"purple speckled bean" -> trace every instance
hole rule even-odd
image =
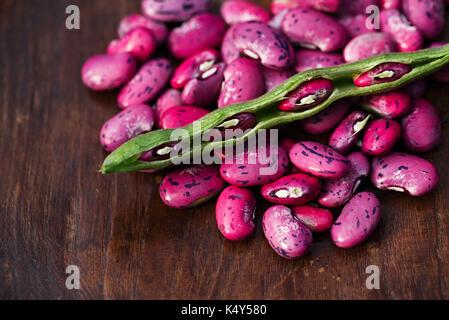
[[[354,84],[360,87],[364,87],[382,83],[392,82],[397,80],[406,74],[410,72],[411,68],[410,65],[398,63],[384,63],[375,67],[371,70],[361,75],[354,80]]]
[[[339,23],[343,25],[345,28],[350,37],[353,38],[363,34],[376,32],[378,31],[374,28],[368,28],[366,24],[367,20],[367,15],[363,13],[363,14],[350,15],[346,15],[342,16],[338,19]]]
[[[378,7],[379,5],[379,0],[340,0],[342,1],[340,13],[343,14],[366,14],[366,8],[373,5]]]
[[[174,69],[171,64],[167,59],[161,58],[151,60],[142,66],[138,73],[134,77],[120,92],[118,96],[118,106],[125,109],[131,106],[147,102],[156,99],[166,86]]]
[[[332,149],[317,142],[305,141],[296,144],[290,151],[290,159],[293,164],[301,170],[314,176],[325,179],[337,179],[347,174],[350,168],[350,164],[349,160]]]
[[[289,93],[287,97],[277,105],[280,110],[291,112],[294,111],[303,110],[314,106],[319,104],[327,99],[331,94],[334,88],[332,82],[326,79],[314,79],[302,84],[296,89]]]
[[[344,208],[338,219],[336,220],[331,229],[331,238],[336,245],[341,248],[351,248],[358,245],[367,240],[377,227],[381,217],[381,207],[379,199],[372,193],[368,192],[363,192],[356,194]]]
[[[145,15],[150,18],[157,21],[170,22],[178,22],[187,20],[195,14],[207,11],[211,0],[142,0],[142,10]]]
[[[384,118],[393,119],[401,117],[405,115],[409,110],[411,106],[411,98],[403,91],[399,90],[386,93],[379,94],[362,98],[361,104],[366,110]]]
[[[296,219],[297,219],[313,232],[316,233],[320,233],[328,231],[332,227],[333,221],[333,216],[330,210],[313,205],[304,205],[302,206],[296,206],[292,208],[292,213]]]
[[[433,74],[432,75],[433,78],[439,81],[444,82],[449,82],[449,66],[445,66],[438,71]],[[449,43],[445,42],[436,42],[438,43],[434,43],[428,48],[432,48],[446,45]]]
[[[302,173],[298,173],[283,177],[271,183],[264,185],[261,190],[262,196],[267,200],[273,203],[288,205],[301,205],[311,201],[320,193],[322,186],[321,181],[317,178]]]
[[[322,191],[316,200],[323,206],[332,208],[341,206],[351,199],[354,194],[363,180],[368,177],[371,168],[371,164],[367,157],[360,152],[354,152],[347,156],[351,164],[351,168],[348,174],[337,180],[327,180],[324,182]]]
[[[368,155],[375,156],[380,156],[389,153],[399,140],[401,133],[401,125],[397,121],[388,119],[377,119],[368,124],[366,128],[362,143],[362,152]]]
[[[230,105],[255,99],[264,94],[264,80],[256,61],[245,58],[238,58],[228,65],[226,67],[224,71],[224,81],[222,86],[218,103],[219,108],[225,107]]]
[[[260,68],[262,73],[265,85],[265,92],[269,92],[291,77],[297,73],[293,70],[277,70],[266,68],[262,66]]]
[[[229,183],[233,185],[245,187],[263,185],[274,181],[286,173],[289,168],[289,158],[287,152],[280,146],[271,153],[269,145],[265,147],[254,147],[242,154],[236,155],[231,159],[226,158],[220,168],[220,172],[223,178]]]
[[[380,4],[382,9],[401,9],[402,7],[402,0],[380,0]]]
[[[409,21],[420,30],[425,38],[430,39],[437,37],[443,29],[445,20],[445,4],[443,0],[403,0],[403,10]]]
[[[293,216],[290,208],[282,205],[277,205],[268,209],[264,214],[262,223],[264,234],[271,247],[274,249],[277,254],[284,258],[291,260],[305,256],[310,250],[313,239],[312,232],[303,224]]]
[[[407,19],[399,10],[395,9],[389,9],[385,10],[382,10],[380,14],[380,20],[381,30],[389,35],[396,41],[398,48],[400,52],[410,52],[415,51],[422,48],[424,41],[422,36],[419,30],[415,26],[411,25]]]
[[[172,30],[169,35],[168,44],[171,53],[176,57],[182,59],[186,59],[203,50],[210,48],[216,48],[221,44],[226,30],[226,26],[219,16],[211,13],[203,13],[193,17],[179,27]]]
[[[221,7],[221,15],[226,23],[230,25],[250,21],[261,21],[267,23],[270,19],[270,13],[262,7],[254,3],[242,0],[231,0],[225,2]]]
[[[159,120],[160,120],[164,112],[173,107],[182,105],[181,94],[181,93],[178,89],[169,88],[159,97],[156,103],[156,112]]]
[[[241,241],[250,237],[255,232],[255,221],[256,199],[253,193],[247,189],[234,186],[230,186],[223,190],[218,199],[216,207],[216,219],[218,227],[222,235],[227,239],[234,241]]]
[[[385,156],[374,159],[372,164],[371,181],[374,186],[382,190],[388,190],[401,192],[405,192],[413,196],[421,196],[431,191],[437,186],[439,179],[438,173],[434,165],[428,161],[419,157],[404,153],[394,152]]]
[[[282,23],[282,30],[293,43],[312,49],[318,48],[324,52],[332,52],[340,49],[346,44],[348,37],[347,33],[344,27],[333,18],[321,12],[312,9],[304,8],[299,8],[289,11],[286,15]]]
[[[329,141],[328,145],[333,149],[341,154],[345,154],[349,152],[356,144],[359,136],[362,132],[368,121],[370,117],[365,113],[361,111],[354,111],[347,116],[337,127],[332,134]]]
[[[402,88],[405,92],[410,98],[415,99],[421,98],[426,94],[427,88],[427,81],[424,79],[420,79],[418,80],[413,82]],[[435,72],[434,75],[436,74]]]
[[[97,91],[103,91],[116,89],[127,83],[135,74],[137,67],[137,62],[133,55],[126,53],[117,53],[119,54],[107,55],[97,55],[89,58],[82,67],[82,80],[85,85],[92,90]]]
[[[380,33],[366,33],[358,36],[354,38],[348,43],[344,49],[343,54],[344,58],[346,62],[353,62],[379,55],[394,52],[397,50],[396,44],[392,37],[388,34],[379,32]]]
[[[156,116],[154,110],[150,107],[146,105],[137,105],[121,112],[104,124],[100,134],[100,139],[101,143],[107,152],[112,152],[126,142],[141,134],[146,133],[151,131],[154,125]]]
[[[143,16],[139,14],[132,14],[127,16],[122,19],[119,26],[118,31],[119,36],[122,37],[129,32],[134,29],[139,27],[143,27],[151,31],[159,45],[163,44],[167,38],[168,34],[168,29],[166,25],[162,23],[154,21]]]
[[[402,120],[402,139],[406,147],[411,150],[417,152],[426,152],[434,149],[440,144],[442,135],[442,127],[440,118],[436,109],[427,101],[423,99],[418,99],[413,101],[411,111]]]
[[[180,209],[191,208],[195,207],[217,196],[225,186],[225,182],[221,177],[216,166],[205,166],[203,165],[174,171],[165,176],[159,188],[161,198],[166,205],[172,208]]]
[[[338,53],[324,53],[320,51],[304,49],[297,51],[296,56],[296,60],[295,69],[297,72],[301,72],[313,69],[324,68],[340,65],[345,63],[342,55]]]
[[[157,43],[151,31],[143,27],[139,27],[132,30],[119,39],[111,41],[107,49],[107,54],[113,54],[123,52],[129,52],[136,58],[140,61],[146,61],[153,55],[156,50]]]
[[[286,69],[292,67],[294,63],[295,53],[291,44],[283,34],[264,23],[259,21],[251,21],[236,25],[233,29],[230,39],[232,39],[234,45],[238,52],[252,59],[259,60],[262,65],[269,68],[278,69]],[[235,51],[227,46],[222,52],[231,51],[231,54],[223,54],[223,59],[229,63],[229,58],[235,55]]]
[[[176,106],[171,108],[170,108],[164,112],[160,120],[160,125],[161,129],[174,129],[183,127],[191,124],[195,121],[203,117],[209,113],[209,111],[197,107],[189,106]]]
[[[349,111],[351,107],[351,101],[347,99],[343,99],[335,102],[329,107],[323,111],[309,118],[305,119],[301,121],[301,126],[307,133],[315,135],[320,135],[328,132],[332,130],[346,115]]]
[[[235,28],[236,30],[236,25],[234,25],[229,28],[226,32],[221,45],[221,55],[224,62],[228,64],[240,57],[240,51],[235,45],[233,39],[233,35]]]

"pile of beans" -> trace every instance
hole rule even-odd
[[[142,0],[142,14],[133,14],[123,18],[118,27],[119,39],[110,42],[106,53],[89,58],[82,69],[82,80],[87,87],[95,91],[119,89],[118,104],[122,111],[103,125],[99,140],[109,154],[131,139],[157,129],[174,129],[186,126],[210,113],[211,108],[221,108],[255,99],[272,90],[295,74],[309,70],[335,66],[393,52],[408,52],[445,45],[434,41],[443,29],[445,2],[441,0],[272,0],[270,12],[254,3],[241,0],[226,1],[221,8],[221,16],[207,12],[209,0]],[[441,139],[441,121],[433,105],[422,98],[426,91],[426,79],[409,84],[398,90],[352,99],[339,100],[323,111],[297,123],[308,133],[313,135],[332,134],[327,145],[311,141],[296,141],[285,137],[280,142],[275,162],[248,163],[253,155],[268,154],[269,145],[250,148],[221,165],[198,165],[173,171],[167,174],[160,185],[160,196],[167,206],[180,209],[195,207],[218,196],[216,211],[217,226],[223,237],[233,241],[243,241],[255,232],[256,190],[273,205],[263,214],[262,227],[267,241],[280,256],[289,259],[302,258],[310,249],[314,233],[330,232],[332,240],[339,248],[351,248],[363,242],[376,230],[382,212],[379,199],[372,192],[357,192],[362,181],[368,178],[377,189],[405,192],[413,196],[425,195],[437,186],[439,178],[437,170],[432,163],[416,155],[437,148]],[[322,77],[303,84],[278,103],[277,108],[285,112],[296,112],[324,102],[334,91],[333,82]],[[391,81],[410,71],[405,64],[384,64],[362,75],[353,82],[360,87]],[[373,5],[380,8],[379,29],[368,28],[366,8]],[[449,69],[445,68],[430,76],[439,81],[449,82]],[[253,126],[256,119],[244,114],[234,119]],[[414,154],[399,152],[394,147],[400,142]],[[161,155],[148,152],[141,155],[141,162]],[[165,45],[173,57],[158,57]],[[336,221],[330,209],[343,207]],[[174,58],[182,60],[178,67],[171,64]],[[273,167],[269,174],[260,174],[261,170]]]

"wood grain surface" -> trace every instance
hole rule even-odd
[[[339,249],[331,242],[328,234],[315,236],[311,255],[297,261],[288,261],[279,257],[269,246],[260,227],[261,217],[268,204],[259,199],[256,234],[249,240],[238,244],[224,240],[217,230],[214,213],[214,201],[196,209],[179,211],[165,207],[157,194],[161,176],[134,173],[103,176],[97,172],[105,156],[98,137],[102,124],[120,110],[116,106],[116,93],[94,93],[87,90],[80,81],[80,70],[84,61],[90,56],[104,51],[109,41],[116,37],[116,28],[122,16],[139,11],[140,1],[120,0],[1,0],[0,5],[0,204],[0,298],[5,299],[449,299],[449,128],[449,85],[430,81],[427,97],[438,109],[445,122],[443,141],[439,149],[423,156],[435,163],[441,173],[441,182],[437,190],[422,198],[415,198],[399,193],[375,191],[383,203],[383,218],[378,230],[367,243],[350,250]],[[72,3],[81,8],[81,30],[68,31],[65,27],[65,8]],[[70,265],[79,266],[81,274],[81,290],[67,291],[65,268]],[[381,289],[367,290],[365,268],[370,265],[378,265],[381,273]],[[300,139],[310,138],[292,125],[286,130]],[[442,39],[449,40],[449,32],[447,27]],[[214,1],[214,10],[218,13],[219,1]],[[270,1],[260,1],[267,6]]]

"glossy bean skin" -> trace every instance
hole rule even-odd
[[[401,9],[402,7],[402,0],[380,0],[380,4],[382,9]]]
[[[409,21],[420,30],[423,36],[428,39],[434,38],[440,34],[444,26],[445,19],[444,15],[445,9],[445,4],[443,0],[403,0],[403,10]]]
[[[137,28],[133,29],[126,34],[120,39],[111,41],[107,49],[107,54],[112,54],[124,52],[130,52],[134,57],[140,61],[147,61],[154,53],[156,49],[157,44],[156,40],[151,31],[147,29],[142,27]]]
[[[408,193],[413,196],[422,196],[433,190],[437,185],[439,180],[439,176],[435,167],[431,162],[413,155],[397,152],[393,152],[385,156],[373,159],[371,177],[371,181],[376,188],[383,190],[388,190]]]
[[[316,142],[306,141],[297,143],[289,152],[291,162],[297,167],[304,172],[323,179],[337,179],[346,175],[350,168],[350,163],[347,158],[326,146]]]
[[[241,23],[235,26],[230,37],[232,40],[234,46],[240,54],[259,61],[265,67],[276,69],[287,69],[293,66],[295,57],[294,49],[288,40],[282,33],[259,21],[251,21],[249,22]],[[229,57],[225,59],[225,55],[223,55],[223,59],[228,63],[232,62]]]
[[[283,111],[291,112],[292,111],[304,110],[319,104],[327,99],[331,94],[334,89],[333,84],[330,80],[325,79],[321,78],[322,79],[315,79],[304,83],[294,90],[282,101],[278,104],[278,108]]]
[[[221,48],[221,55],[224,62],[228,64],[240,57],[240,49],[235,46],[234,41],[234,31],[238,25],[234,25],[229,28],[226,32],[222,41]]]
[[[309,229],[315,233],[322,233],[328,231],[332,227],[333,221],[333,216],[330,210],[316,206],[312,205],[305,205],[301,206],[296,206],[292,208],[292,212],[293,216],[297,219]]]
[[[302,49],[297,51],[296,56],[295,70],[298,72],[301,72],[313,69],[324,68],[340,65],[345,63],[342,55],[338,53],[326,53],[316,50]]]
[[[341,248],[352,248],[366,241],[375,230],[381,218],[381,207],[379,199],[372,193],[368,192],[362,192],[357,194],[356,194],[344,208],[338,219],[336,220],[331,229],[331,238],[336,245]]]
[[[349,111],[351,107],[351,102],[348,100],[341,100],[334,103],[327,109],[311,117],[301,121],[301,126],[307,133],[315,135],[320,135],[328,132],[332,130],[346,116]]]
[[[164,112],[173,107],[182,105],[181,95],[180,91],[176,89],[170,88],[165,91],[158,99],[156,103],[156,112],[158,120],[158,124]]]
[[[333,132],[330,138],[328,145],[333,149],[343,155],[347,153],[356,145],[358,137],[362,132],[365,126],[368,115],[361,111],[354,111],[347,116],[337,127]]]
[[[260,69],[262,73],[264,81],[265,92],[269,92],[291,77],[297,73],[293,70],[278,70],[266,68],[262,66],[261,65]]]
[[[203,13],[195,16],[177,28],[175,28],[170,32],[168,40],[168,45],[171,53],[176,57],[180,59],[186,59],[203,50],[212,48],[217,48],[222,42],[226,29],[224,22],[217,15],[209,13]]]
[[[202,51],[201,51],[187,59],[176,69],[173,76],[171,80],[171,84],[173,88],[180,89],[184,87],[188,82],[194,79],[198,78],[205,72],[214,66],[218,62],[220,55],[218,51],[214,49],[207,49]]]
[[[255,232],[255,222],[254,222],[256,206],[256,199],[253,193],[247,189],[234,186],[229,186],[221,193],[218,199],[216,207],[216,219],[218,227],[221,233],[226,239],[234,241],[242,241],[250,237]]]
[[[264,198],[270,202],[285,205],[300,205],[305,204],[311,201],[320,193],[322,186],[321,181],[317,178],[302,173],[298,173],[283,177],[271,183],[264,185],[261,190],[261,193]]]
[[[81,71],[83,83],[90,89],[96,91],[103,91],[112,90],[120,87],[127,83],[135,74],[137,67],[137,62],[133,55],[129,53],[117,53],[119,54],[107,55],[97,55],[89,58],[84,64]]]
[[[376,28],[368,28],[366,24],[367,18],[365,13],[362,13],[354,15],[350,14],[342,16],[338,19],[339,23],[343,25],[348,33],[349,37],[353,38],[363,34],[377,32]]]
[[[203,117],[210,112],[201,108],[190,106],[175,106],[165,111],[161,117],[160,121],[160,125],[161,129],[173,129],[180,128],[186,126]]]
[[[324,52],[332,52],[341,49],[346,43],[348,36],[344,27],[331,17],[321,12],[312,9],[304,8],[292,9],[287,13],[282,22],[282,30],[290,40],[294,43],[308,48],[315,49],[317,48]],[[319,24],[315,23],[319,19]]]
[[[380,14],[380,24],[382,32],[386,33],[393,37],[396,42],[399,51],[404,52],[408,52],[415,51],[423,47],[424,40],[419,30],[415,26],[411,25],[407,19],[399,10],[395,9],[388,9],[386,10],[382,10]]]
[[[264,80],[260,70],[255,61],[245,58],[238,58],[226,66],[223,74],[224,78],[223,86],[222,86],[218,103],[218,107],[221,108],[230,105],[251,100],[256,98],[264,94]]]
[[[262,7],[254,3],[242,0],[231,0],[225,2],[221,7],[221,15],[225,22],[229,25],[250,21],[261,21],[267,24],[270,19],[270,13]]]
[[[107,152],[112,152],[124,143],[141,134],[149,132],[152,130],[155,123],[156,117],[154,110],[150,107],[146,105],[137,105],[121,112],[104,124],[100,134],[100,139],[101,143]]]
[[[139,14],[132,14],[123,18],[120,23],[118,29],[118,33],[121,38],[126,34],[132,30],[136,28],[143,27],[151,31],[158,45],[164,43],[167,38],[168,34],[168,29],[166,25],[162,23],[154,21],[143,16]]]
[[[217,196],[222,191],[225,186],[225,182],[220,176],[217,166],[208,166],[202,165],[185,169],[177,170],[170,173],[165,176],[160,185],[159,191],[162,201],[169,207],[177,209],[184,209],[196,207],[204,203]]]
[[[385,63],[379,65],[375,67],[371,70],[362,74],[354,80],[354,84],[359,87],[368,87],[377,84],[381,84],[395,81],[401,78],[405,75],[411,71],[411,66],[407,64],[399,63]],[[386,73],[390,73],[387,76]]]
[[[157,58],[145,63],[127,85],[123,87],[118,96],[118,104],[120,108],[125,109],[133,105],[144,103],[156,99],[166,86],[169,81],[173,71],[173,68],[171,64],[167,59],[161,58]]]
[[[389,119],[395,119],[403,116],[410,110],[411,104],[411,100],[409,96],[405,92],[401,90],[365,97],[361,99],[361,104],[367,111],[375,114],[381,117]]]
[[[282,205],[277,205],[270,208],[264,213],[262,224],[265,237],[275,252],[282,257],[291,260],[297,259],[306,255],[310,250],[313,239],[312,232],[304,225],[295,218],[293,217],[291,209]]]
[[[269,26],[279,31],[281,30],[282,21],[289,10],[287,9],[286,9],[274,15],[268,23]]]
[[[388,119],[377,119],[368,124],[363,137],[362,146],[362,152],[368,155],[373,156],[380,156],[389,153],[399,140],[401,133],[401,126],[397,121]]]
[[[353,62],[379,55],[394,52],[397,50],[397,46],[391,36],[385,33],[365,33],[354,38],[348,43],[344,49],[343,55],[346,62]]]
[[[148,17],[152,19],[157,21],[168,22],[181,22],[186,20],[198,13],[205,12],[208,8],[211,0],[166,0],[162,1],[158,0],[142,0],[142,12]]]
[[[226,159],[220,168],[220,172],[224,180],[225,180],[232,185],[244,187],[263,185],[274,181],[286,173],[289,168],[289,163],[288,153],[281,147],[279,147],[272,152],[270,150],[270,146],[260,148],[256,147],[252,148],[242,154],[236,155],[231,159]]]
[[[427,101],[423,99],[418,99],[413,101],[411,111],[401,120],[402,130],[402,141],[408,149],[417,152],[426,152],[435,149],[440,144],[442,135],[442,126],[440,118],[436,109]]]
[[[368,158],[360,152],[355,152],[348,155],[348,159],[351,163],[351,167],[348,173],[340,179],[334,180],[327,180],[324,182],[322,191],[317,199],[318,203],[325,207],[332,208],[342,206],[350,200],[356,192],[361,182],[368,177],[371,169],[371,164]]]

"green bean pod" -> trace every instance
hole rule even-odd
[[[372,95],[396,89],[436,71],[449,62],[449,45],[408,53],[393,53],[374,57],[352,63],[329,68],[308,70],[292,77],[268,93],[254,100],[218,109],[214,111],[197,121],[196,125],[200,125],[201,130],[194,131],[194,124],[182,128],[191,140],[221,125],[228,119],[241,113],[251,113],[256,115],[257,121],[256,125],[242,136],[230,140],[213,142],[205,142],[190,149],[183,157],[190,157],[201,152],[207,147],[212,149],[243,142],[262,129],[267,129],[310,117],[322,111],[338,100],[350,97]],[[149,150],[153,150],[178,141],[172,141],[171,136],[174,129],[154,131],[137,137],[124,144],[108,156],[99,171],[104,174],[115,172],[127,172],[131,171],[163,169],[172,165],[172,159],[168,159],[156,161],[139,161],[140,156]],[[276,105],[290,93],[304,83],[317,78],[323,78],[332,81],[334,89],[328,98],[319,104],[304,110],[290,112],[280,111]],[[386,82],[363,87],[356,86],[353,81],[361,75],[384,63],[398,63],[410,66],[410,71],[394,81]]]

